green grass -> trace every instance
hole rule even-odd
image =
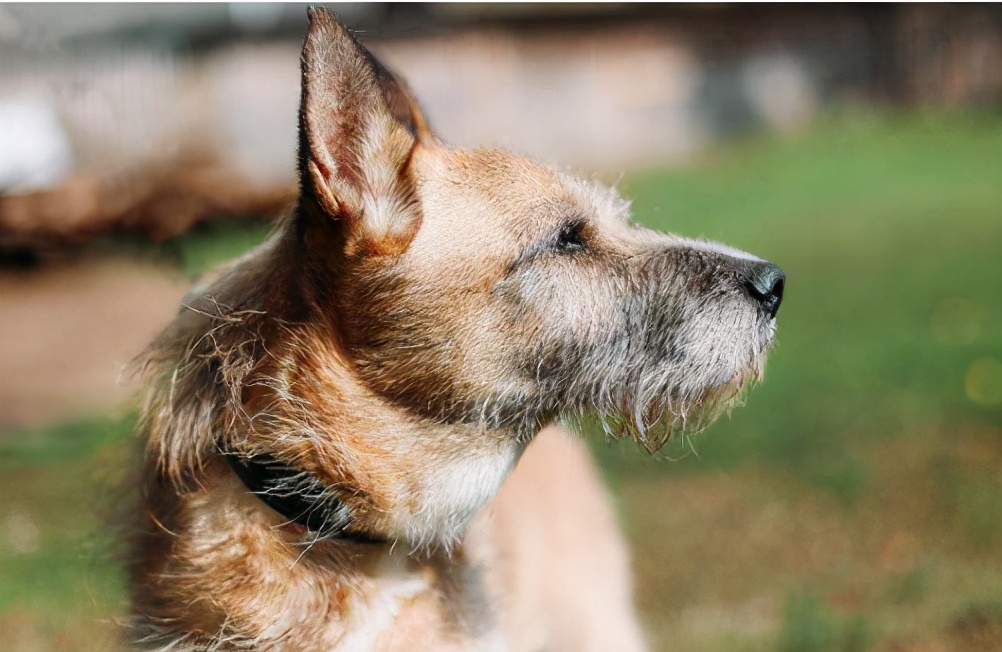
[[[118,501],[117,488],[126,464],[124,440],[133,420],[128,416],[119,418],[87,418],[71,424],[10,435],[0,440],[0,561],[0,629],[10,650],[86,650],[109,649],[115,633],[110,621],[124,610],[124,589],[122,571],[114,561],[114,542],[110,535],[110,517]]]
[[[867,619],[859,614],[849,618],[842,617],[812,594],[796,594],[790,596],[785,607],[782,628],[777,648],[778,652],[864,652],[872,642],[872,636]]]
[[[46,427],[23,431],[0,440],[0,472],[24,466],[55,466],[89,457],[105,446],[122,442],[134,429],[136,416],[132,411],[119,415],[93,415]]]
[[[722,241],[778,262],[789,276],[777,339],[764,382],[749,395],[748,403],[695,439],[696,456],[675,443],[666,455],[686,455],[678,462],[650,458],[628,442],[591,441],[616,491],[636,550],[640,604],[657,647],[713,652],[720,650],[865,650],[884,640],[918,637],[962,651],[965,632],[999,631],[1002,582],[1002,519],[1002,243],[1002,116],[955,113],[898,115],[850,114],[825,119],[800,138],[762,136],[718,147],[693,167],[634,172],[621,184],[640,222],[663,230]],[[95,514],[109,504],[134,414],[124,413],[0,437],[0,627],[55,648],[68,638],[85,640],[100,618],[121,613],[121,575],[111,560],[106,528]],[[195,274],[261,240],[268,229],[256,221],[211,224],[155,248],[139,248]],[[734,603],[749,625],[697,638],[686,615],[688,606],[715,605],[709,614]]]

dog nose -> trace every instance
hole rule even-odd
[[[745,282],[746,288],[750,295],[760,303],[762,308],[770,318],[775,317],[783,297],[785,282],[785,274],[781,268],[771,262],[761,262],[754,265],[749,272]]]

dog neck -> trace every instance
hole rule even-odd
[[[315,512],[336,525],[331,532],[402,541],[417,549],[458,544],[473,516],[494,498],[528,442],[487,423],[445,423],[416,414],[365,385],[339,341],[336,313],[322,318],[308,313],[323,308],[322,297],[298,287],[288,278],[289,260],[300,260],[287,231],[246,256],[214,282],[188,296],[184,312],[156,342],[143,361],[152,389],[145,405],[147,444],[154,470],[186,492],[202,476],[209,461],[223,451],[246,459],[262,453],[286,466],[280,471],[270,462],[230,471],[266,504],[277,496],[298,494],[301,499],[276,501],[269,505],[290,522],[315,530],[297,518]],[[297,267],[311,268],[315,261]]]
[[[348,507],[344,502],[332,495],[317,478],[304,471],[297,471],[269,455],[261,454],[246,457],[233,453],[222,453],[232,470],[249,491],[277,513],[312,532],[314,540],[338,540],[364,544],[384,544],[388,539],[353,529],[353,517]]]

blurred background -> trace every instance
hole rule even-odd
[[[587,434],[607,478],[632,547],[638,604],[654,650],[808,652],[998,652],[1002,647],[1002,8],[998,5],[494,5],[410,3],[331,6],[375,52],[409,81],[439,134],[455,145],[495,144],[595,175],[632,197],[636,221],[660,229],[719,240],[781,263],[789,276],[776,347],[763,382],[731,417],[653,459],[632,445]],[[200,273],[256,244],[293,199],[299,47],[306,27],[305,4],[33,5],[0,4],[0,648],[7,650],[113,650],[125,593],[105,521],[135,418],[134,389],[119,371],[176,312],[181,296]]]

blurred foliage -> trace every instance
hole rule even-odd
[[[1002,604],[1002,389],[1002,215],[1002,116],[972,113],[889,115],[860,113],[822,119],[809,133],[793,138],[762,136],[716,148],[693,167],[634,172],[621,184],[639,222],[676,233],[719,240],[777,262],[788,272],[786,297],[779,315],[779,341],[762,384],[751,392],[747,405],[694,439],[695,454],[679,440],[653,460],[631,443],[590,439],[617,493],[635,552],[639,603],[657,649],[715,650],[906,650],[908,641],[931,641],[952,650],[993,649],[964,644],[969,634],[1002,646],[997,604]],[[113,618],[122,612],[123,592],[103,513],[121,500],[113,491],[126,465],[125,439],[135,415],[126,413],[0,436],[0,629],[16,637],[13,649],[106,649]],[[257,221],[210,223],[156,247],[129,245],[134,253],[170,261],[194,275],[260,241],[269,228]],[[704,631],[697,628],[699,613],[722,614]]]

